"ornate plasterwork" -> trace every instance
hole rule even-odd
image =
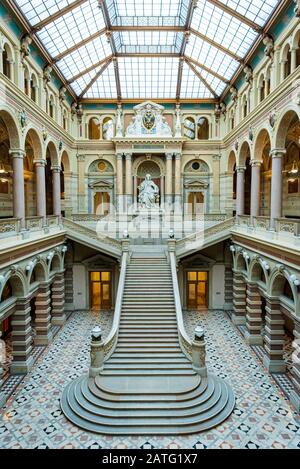
[[[126,137],[135,137],[152,136],[156,138],[159,137],[172,137],[172,132],[164,117],[163,118],[164,107],[150,101],[137,105],[133,108],[135,115],[126,130]]]

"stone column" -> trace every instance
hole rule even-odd
[[[216,213],[220,212],[220,160],[221,156],[219,155],[213,155],[213,212]]]
[[[173,199],[172,192],[172,185],[173,187],[172,180],[172,164],[173,154],[171,153],[167,153],[166,156],[166,172],[165,191],[165,200],[166,204],[172,204]]]
[[[245,201],[245,167],[238,167],[236,168],[237,176],[237,180],[236,207],[236,214],[239,215],[243,215],[244,213]]]
[[[175,204],[181,205],[182,201],[181,184],[181,154],[176,152],[175,157]]]
[[[280,80],[281,82],[284,81],[285,77],[285,67],[286,61],[282,60],[280,63]]]
[[[30,310],[31,312],[30,303],[30,299],[23,298],[25,299],[18,299],[15,313],[13,314],[11,323],[12,329],[12,350],[13,360],[10,369],[11,374],[26,374],[31,368],[33,364],[32,349],[32,332]]]
[[[55,278],[52,285],[52,312],[51,310],[52,321],[51,321],[53,325],[62,325],[66,323],[66,318],[64,310],[65,300],[65,289],[64,276],[64,272],[59,272],[61,273],[56,273]]]
[[[238,272],[233,272],[233,311],[232,320],[234,324],[238,325],[242,325],[246,324],[246,283],[242,275]]]
[[[86,208],[85,199],[85,157],[86,156],[77,154],[78,168],[78,213],[85,213],[87,212]]]
[[[24,173],[24,160],[25,152],[22,150],[19,149],[15,150],[10,150],[10,154],[12,158],[13,176],[13,210],[14,218],[19,218],[20,220],[21,229],[25,229],[25,206]]]
[[[294,351],[292,356],[293,368],[292,381],[294,386],[294,390],[290,393],[290,399],[295,408],[298,413],[300,413],[300,324],[297,322],[295,322],[294,337],[293,345]]]
[[[36,326],[36,335],[34,341],[35,345],[47,345],[51,342],[53,337],[51,330],[51,314],[50,316],[51,309],[50,288],[48,283],[42,283],[40,287],[37,295],[35,301],[35,306],[36,318],[35,322]]]
[[[253,160],[252,159],[251,163],[251,217],[255,217],[259,216],[260,204],[260,179],[261,179],[260,175],[261,161]]]
[[[117,187],[116,186],[117,202],[117,211],[123,211],[123,154],[118,152],[117,157],[117,179],[116,183]]]
[[[286,152],[285,150],[281,150],[275,149],[270,152],[270,156],[272,157],[272,168],[271,191],[271,217],[270,223],[271,229],[275,229],[275,219],[282,217],[282,177],[283,157]]]
[[[133,183],[132,174],[132,154],[128,153],[125,156],[125,164],[126,182],[125,180],[126,185],[125,189],[126,195],[126,204],[127,208],[132,205],[133,186],[132,181]]]
[[[266,354],[264,358],[264,364],[270,373],[275,372],[285,373],[286,369],[286,365],[283,357],[284,337],[284,320],[280,309],[280,305],[277,300],[266,299],[266,323],[265,330],[266,334],[264,339]]]
[[[250,345],[263,345],[263,336],[261,335],[262,323],[262,302],[260,294],[258,289],[256,285],[249,284],[247,285],[246,314],[246,324],[247,330],[245,336],[246,342]]]
[[[61,193],[60,174],[61,170],[60,166],[54,166],[50,169],[52,169],[53,187],[53,214],[59,217],[60,219],[61,215]]]
[[[46,221],[46,194],[45,175],[45,171],[46,161],[41,159],[42,160],[34,160],[35,165],[36,177],[36,195],[37,211],[37,215],[43,218],[43,225]]]
[[[291,73],[292,73],[296,70],[297,66],[296,68],[297,62],[297,48],[292,48],[291,51]]]

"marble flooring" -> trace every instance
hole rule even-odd
[[[38,358],[32,370],[19,385],[2,410],[0,416],[0,448],[119,448],[196,449],[207,448],[300,448],[300,416],[294,413],[293,409],[275,381],[268,373],[255,353],[245,343],[241,335],[224,312],[211,312],[185,312],[185,321],[188,332],[192,335],[195,325],[200,324],[205,328],[207,348],[207,363],[210,371],[229,381],[236,395],[236,407],[230,418],[215,429],[195,435],[179,437],[155,436],[141,437],[98,435],[84,432],[67,421],[60,410],[59,401],[63,389],[70,380],[88,371],[90,332],[94,324],[101,324],[106,335],[109,331],[112,318],[111,313],[79,312],[73,313],[64,327],[56,335],[53,342]]]

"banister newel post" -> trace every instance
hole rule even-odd
[[[204,330],[198,325],[195,329],[195,333],[194,338],[192,342],[192,357],[193,369],[202,377],[207,377],[206,356],[205,338],[204,334]]]
[[[90,355],[91,361],[89,371],[89,377],[95,377],[100,374],[103,369],[104,357],[104,343],[102,339],[102,331],[99,326],[95,326],[92,330],[91,335],[91,350]]]

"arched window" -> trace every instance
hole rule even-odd
[[[7,78],[11,79],[12,78],[11,73],[11,55],[9,47],[6,43],[2,52],[3,75],[4,74]]]
[[[29,72],[27,67],[25,67],[24,72],[24,91],[27,96],[31,95],[30,94],[30,83]]]
[[[189,139],[194,140],[195,138],[195,132],[196,128],[194,119],[190,117],[187,117],[184,121],[184,136],[188,138]]]
[[[244,95],[243,102],[243,117],[245,118],[247,116],[248,110],[248,104],[246,95]]]
[[[291,52],[290,47],[287,51],[285,60],[284,65],[284,78],[287,78],[291,73]]]
[[[35,75],[33,74],[31,75],[30,86],[30,95],[31,99],[35,102],[37,101],[37,80]]]
[[[103,139],[106,140],[111,140],[113,137],[113,120],[109,117],[108,117],[103,120]]]
[[[12,297],[13,296],[11,283],[10,280],[8,280],[5,285],[3,289],[1,297],[0,302],[2,302]]]
[[[63,129],[67,131],[68,129],[68,119],[67,112],[65,109],[63,112]]]
[[[283,287],[283,295],[287,298],[292,301],[294,301],[294,298],[292,290],[290,285],[288,281],[286,280]]]
[[[52,95],[51,94],[49,101],[49,113],[50,117],[54,118],[54,99]]]
[[[100,138],[100,124],[98,119],[96,118],[92,118],[89,120],[88,129],[88,133],[89,139],[94,140],[99,140]]]
[[[209,123],[207,118],[201,117],[198,122],[198,139],[201,140],[208,140],[209,138]]]

